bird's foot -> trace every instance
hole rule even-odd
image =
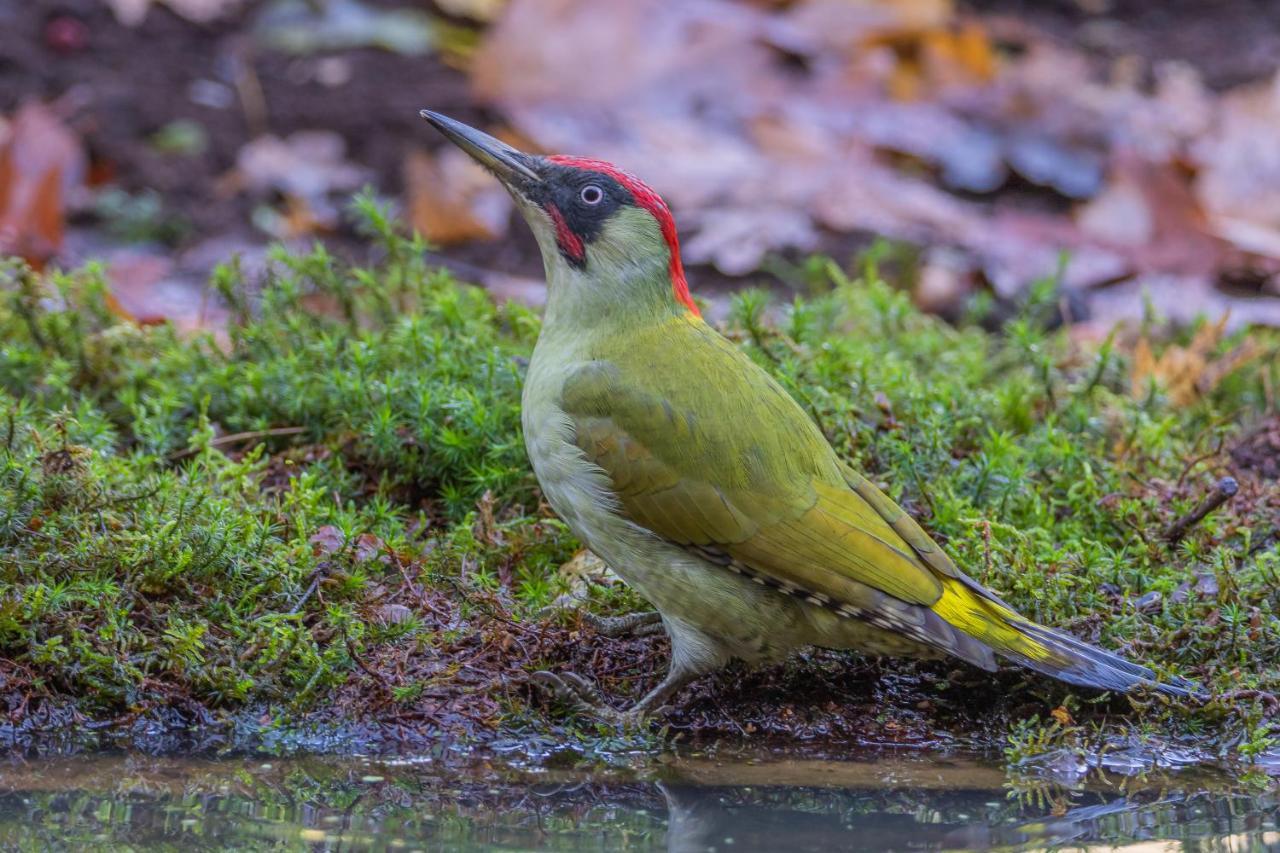
[[[646,720],[650,712],[641,702],[626,711],[620,711],[607,704],[599,688],[579,675],[567,672],[558,674],[545,671],[533,673],[532,679],[535,684],[552,698],[560,702],[571,711],[626,729],[634,728]]]
[[[641,637],[664,631],[660,615],[657,610],[614,617],[604,617],[585,612],[581,614],[581,619],[600,635],[612,638]]]

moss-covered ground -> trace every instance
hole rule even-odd
[[[232,263],[215,280],[234,313],[229,328],[187,338],[164,325],[139,327],[114,312],[99,269],[38,275],[14,263],[0,269],[0,692],[13,728],[53,709],[120,725],[165,708],[196,722],[255,707],[266,721],[320,713],[369,719],[426,737],[445,731],[477,736],[561,719],[527,688],[530,671],[573,666],[620,696],[634,696],[662,673],[664,641],[603,639],[562,608],[572,582],[560,568],[579,546],[540,500],[519,436],[519,387],[539,318],[425,265],[420,246],[363,199],[373,262],[351,267],[317,249],[307,256],[277,255],[269,282],[250,291]],[[1215,697],[1204,704],[1096,696],[1014,673],[997,679],[964,667],[867,660],[817,651],[770,670],[704,679],[667,720],[675,730],[905,739],[985,730],[1021,754],[1104,733],[1154,734],[1251,756],[1280,742],[1280,553],[1278,549],[1280,337],[1259,331],[1218,338],[1204,330],[1123,330],[1099,345],[1075,342],[1069,330],[1052,330],[1053,286],[1039,286],[1015,318],[988,332],[981,305],[958,327],[921,314],[869,264],[851,272],[817,259],[795,273],[808,297],[778,305],[761,291],[738,296],[724,330],[811,410],[834,445],[914,513],[968,570],[1030,616],[1206,686]],[[1228,475],[1240,491],[1172,543],[1164,532]],[[644,606],[622,586],[579,589],[588,610],[615,614]],[[1192,353],[1178,375],[1163,354]]]

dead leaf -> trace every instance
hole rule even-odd
[[[1231,295],[1216,287],[1214,279],[1206,275],[1182,275],[1155,273],[1138,276],[1126,281],[1091,290],[1087,295],[1090,318],[1087,336],[1102,340],[1110,328],[1121,322],[1140,324],[1151,309],[1162,319],[1176,326],[1189,326],[1202,316],[1227,317],[1225,331],[1229,333],[1250,325],[1280,326],[1280,299],[1260,297],[1252,298]]]
[[[156,325],[165,321],[166,313],[158,304],[157,292],[173,270],[174,264],[170,258],[144,252],[133,251],[120,253],[110,259],[106,272],[110,288],[107,304],[117,316],[140,325]],[[189,293],[183,292],[184,302],[189,301]]]
[[[1146,245],[1155,235],[1154,215],[1141,188],[1135,182],[1119,179],[1109,185],[1077,212],[1077,219],[1084,233],[1101,241],[1129,247]]]
[[[20,107],[0,143],[0,254],[19,255],[38,268],[58,253],[62,247],[67,206],[72,195],[82,189],[87,171],[87,159],[79,138],[46,106],[33,102]]]
[[[331,525],[323,525],[308,539],[316,556],[328,556],[340,550],[345,544],[345,538],[342,532],[338,527]]]
[[[279,227],[286,232],[304,232],[320,227],[328,228],[337,225],[338,206],[352,192],[371,179],[371,173],[363,167],[347,161],[345,140],[338,134],[330,131],[297,131],[285,139],[270,135],[259,137],[240,148],[231,183],[242,190],[261,196],[277,193],[289,200],[288,220]]]
[[[396,625],[403,624],[409,621],[413,618],[413,611],[407,606],[393,603],[380,605],[376,610],[377,618],[381,621],[383,625]]]
[[[576,598],[585,598],[591,585],[600,585],[611,586],[621,581],[608,565],[591,551],[584,548],[575,553],[573,557],[559,568],[557,575],[565,584],[571,597]]]
[[[1280,147],[1272,143],[1280,133],[1280,75],[1279,71],[1271,80],[1229,93],[1223,98],[1216,123],[1192,148],[1192,154],[1200,168],[1195,185],[1196,194],[1206,209],[1211,230],[1245,249],[1280,257]]]
[[[684,244],[682,254],[688,263],[708,263],[727,275],[741,276],[756,270],[770,252],[791,249],[802,252],[811,252],[818,244],[818,235],[809,216],[793,208],[782,206],[760,206],[710,210],[697,220],[696,234]]]
[[[1050,713],[1051,717],[1060,725],[1065,727],[1073,725],[1073,718],[1067,709],[1061,705],[1053,709]]]
[[[500,548],[506,544],[506,539],[495,517],[496,499],[490,490],[486,490],[477,502],[476,509],[476,517],[472,530],[473,537],[477,542],[487,546]]]
[[[384,541],[372,533],[362,533],[356,539],[354,553],[355,562],[365,562],[380,557],[386,558],[384,552],[386,548]]]
[[[345,160],[346,142],[340,135],[330,131],[299,131],[284,139],[271,135],[258,138],[241,147],[237,157],[237,169],[247,189],[259,192],[277,190],[307,199],[322,197],[334,190],[348,191],[358,186],[368,175],[366,170]]]
[[[1145,396],[1149,383],[1153,380],[1166,390],[1175,405],[1189,405],[1202,396],[1212,392],[1226,376],[1263,354],[1266,349],[1254,339],[1248,339],[1224,355],[1214,359],[1212,354],[1220,342],[1228,323],[1228,315],[1224,315],[1215,323],[1205,323],[1198,329],[1191,342],[1185,346],[1169,343],[1157,358],[1146,335],[1139,339],[1135,347],[1131,369],[1131,392],[1135,398]]]
[[[423,236],[436,245],[447,245],[477,239],[494,239],[506,234],[512,208],[510,195],[460,149],[447,146],[435,157],[419,149],[411,151],[404,164],[404,181],[408,198],[407,208],[410,223]]]

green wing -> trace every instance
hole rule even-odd
[[[582,365],[566,378],[560,403],[573,422],[578,447],[607,473],[628,519],[667,540],[787,592],[900,632],[990,667],[991,652],[958,639],[945,622],[985,642],[986,624],[973,628],[948,599],[950,587],[973,591],[968,596],[999,603],[966,577],[910,517],[867,480],[844,466],[809,417],[780,386],[725,339],[700,322],[687,321],[640,332],[605,358]]]

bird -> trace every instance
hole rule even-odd
[[[998,657],[1073,685],[1123,693],[1142,685],[1176,697],[1198,694],[1198,687],[1178,677],[1159,680],[1150,669],[1027,618],[964,572],[906,511],[838,455],[814,421],[774,378],[704,320],[687,284],[672,213],[658,194],[634,175],[610,163],[585,157],[528,154],[462,122],[425,109],[419,115],[503,183],[537,239],[548,285],[544,317],[522,389],[521,420],[529,460],[545,500],[572,532],[656,610],[597,622],[608,630],[662,628],[671,640],[671,658],[665,679],[627,709],[618,711],[589,680],[573,673],[538,672],[534,680],[575,710],[625,724],[658,712],[688,683],[737,659],[753,665],[782,660],[799,647],[821,647],[916,659],[957,658],[992,672]]]

